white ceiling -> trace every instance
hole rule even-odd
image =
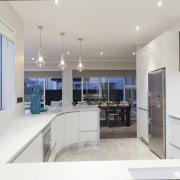
[[[176,24],[180,18],[180,0],[164,0],[161,8],[157,7],[157,0],[60,0],[62,1],[59,5],[55,5],[52,0],[46,1],[14,1],[10,2],[17,12],[21,15],[24,20],[25,28],[25,62],[32,62],[31,57],[37,57],[37,53],[39,46],[39,31],[37,28],[38,24],[44,26],[42,33],[42,41],[45,60],[49,62],[58,62],[60,58],[60,32],[64,32],[67,34],[64,38],[64,49],[72,54],[64,56],[68,60],[77,60],[79,55],[79,43],[77,39],[81,36],[83,38],[82,47],[83,60],[94,61],[101,61],[108,60],[114,61],[135,60],[135,56],[131,55],[136,48],[136,44],[149,42],[157,36]],[[137,33],[135,29],[136,25],[140,25],[140,31]],[[104,52],[103,56],[98,55],[100,51]]]

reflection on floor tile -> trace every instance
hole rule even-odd
[[[59,157],[57,158],[56,162],[63,161],[93,161],[114,160],[130,160],[151,159],[160,159],[150,151],[148,146],[141,141],[135,138],[128,138],[126,139],[101,139],[99,148],[98,146],[86,146],[76,149],[71,150],[64,153]]]

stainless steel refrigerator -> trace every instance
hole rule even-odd
[[[161,158],[165,158],[166,156],[166,106],[165,87],[165,69],[163,68],[150,72],[148,75],[148,105],[149,129],[149,146],[152,152],[153,152],[158,156]]]

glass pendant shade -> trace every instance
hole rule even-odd
[[[79,59],[79,63],[77,67],[75,68],[80,72],[82,72],[84,69],[84,67],[81,61],[81,56]]]
[[[61,59],[59,65],[60,70],[62,71],[67,68],[67,64],[65,63],[64,56],[63,42],[63,36],[66,34],[64,33],[59,34],[62,36],[62,46]]]
[[[38,26],[38,28],[40,31],[40,46],[38,54],[38,58],[35,63],[37,67],[41,68],[41,67],[45,66],[46,63],[43,57],[42,49],[41,44],[42,44],[41,41],[41,32],[43,28],[43,26]]]
[[[75,68],[80,72],[82,72],[84,69],[84,65],[82,63],[81,48],[81,41],[84,39],[80,38],[78,39],[80,42],[80,53],[78,66]]]

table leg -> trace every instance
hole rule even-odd
[[[130,108],[126,108],[126,126],[130,126]]]

